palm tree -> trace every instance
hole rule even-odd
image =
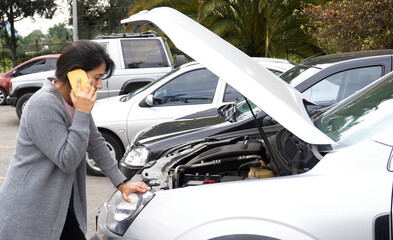
[[[310,36],[306,35],[300,27],[309,21],[303,16],[296,14],[296,10],[300,9],[302,2],[314,2],[319,0],[284,0],[280,1],[274,0],[190,0],[186,1],[182,0],[136,0],[130,11],[130,15],[146,9],[151,9],[155,7],[166,6],[172,7],[196,20],[250,56],[257,56],[286,58],[290,55],[298,59],[308,57],[320,50],[315,42]]]
[[[284,0],[280,1],[274,0],[204,0],[199,13],[201,22],[211,30],[246,53],[251,56],[257,56],[287,58],[289,54],[303,58],[311,55],[319,49],[316,43],[300,28],[309,20],[295,13],[301,8],[302,2],[311,2],[312,0],[305,1],[297,0]]]

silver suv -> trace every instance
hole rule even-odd
[[[104,36],[100,36],[93,40],[101,44],[109,54],[115,64],[115,70],[111,78],[103,80],[102,87],[97,93],[99,99],[133,92],[170,71],[185,62],[185,57],[182,55],[178,55],[175,63],[165,38],[158,36],[153,30],[148,32],[127,34],[115,34]],[[32,74],[19,77],[12,79],[12,88],[10,88],[10,94],[7,98],[7,103],[16,107],[16,112],[19,119],[20,119],[24,106],[33,93],[42,87],[43,82],[48,77],[54,76],[54,70],[50,71],[44,72],[37,74]]]

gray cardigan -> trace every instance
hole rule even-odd
[[[36,240],[50,239],[58,240],[64,225],[71,195],[71,190],[74,189],[73,204],[76,216],[82,230],[85,234],[87,230],[86,191],[86,168],[85,153],[88,152],[112,182],[116,186],[127,178],[117,168],[117,161],[113,159],[104,143],[104,139],[98,131],[90,114],[78,111],[75,112],[72,125],[58,89],[50,81],[46,81],[43,87],[32,96],[25,108],[20,123],[20,127],[17,139],[16,149],[12,157],[5,181],[0,188],[0,240],[23,239]]]

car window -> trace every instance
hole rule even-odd
[[[243,99],[243,98],[242,94],[241,94],[230,85],[228,84],[226,84],[225,88],[225,92],[223,100],[223,102],[234,102],[232,101]]]
[[[34,73],[39,72],[46,71],[46,59],[40,59],[28,63],[22,66],[17,70],[16,74],[17,76]]]
[[[268,68],[267,69],[269,70],[277,76],[279,76],[284,72],[281,71]]]
[[[140,88],[133,92],[130,92],[127,96],[126,100],[128,101],[129,100],[135,96],[149,88],[153,85],[157,84],[158,82],[162,81],[171,75],[176,73],[181,68],[176,68],[171,71],[163,75],[157,79]]]
[[[185,73],[177,77],[171,81],[164,85],[154,92],[154,104],[159,106],[160,105],[173,105],[196,104],[212,103],[217,85],[218,81],[218,77],[207,69],[200,69]]]
[[[322,70],[321,69],[321,68],[310,66],[299,64],[288,70],[279,76],[282,79],[289,84],[295,87],[296,86],[301,83],[305,80],[312,76]]]
[[[248,104],[247,104],[245,100],[241,100],[240,102],[236,102],[236,113],[234,114],[234,118],[236,122],[240,121],[251,116],[250,108]],[[258,114],[261,110],[258,106],[255,105],[252,101],[248,100],[252,110],[254,114]]]
[[[131,40],[122,40],[121,43],[124,60],[124,64],[126,69],[137,68],[145,68],[164,67],[168,67],[169,64],[166,58],[165,52],[161,43],[158,39],[133,39]]]
[[[375,80],[382,76],[382,66],[373,66],[371,67],[367,67],[352,69],[334,74],[322,80],[305,91],[303,93],[304,97],[322,107],[328,106],[338,102],[359,90]]]
[[[234,101],[243,99],[242,93],[241,95],[236,89],[235,89],[231,86],[227,84],[226,83],[225,89],[225,93],[223,98],[223,102],[234,102]],[[266,68],[273,73],[278,76],[282,74],[282,72],[277,70],[272,70],[274,69]]]
[[[376,84],[370,85],[370,86],[342,101],[334,107],[323,114],[315,122],[317,127],[323,132],[334,140],[340,142],[343,146],[354,144],[370,137],[384,130],[388,126],[392,125],[393,119],[393,111],[390,110],[393,108],[393,74],[389,74]]]
[[[56,68],[56,66],[57,58],[48,58],[49,64],[49,70],[55,70]]]

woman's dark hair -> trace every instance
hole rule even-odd
[[[57,61],[56,66],[56,70],[55,74],[57,79],[62,82],[68,82],[67,72],[77,69],[81,69],[87,72],[94,69],[98,67],[103,63],[107,64],[106,65],[105,74],[105,78],[109,78],[112,74],[114,70],[114,63],[105,50],[99,43],[93,41],[87,40],[79,40],[73,42],[66,47],[62,52]]]

